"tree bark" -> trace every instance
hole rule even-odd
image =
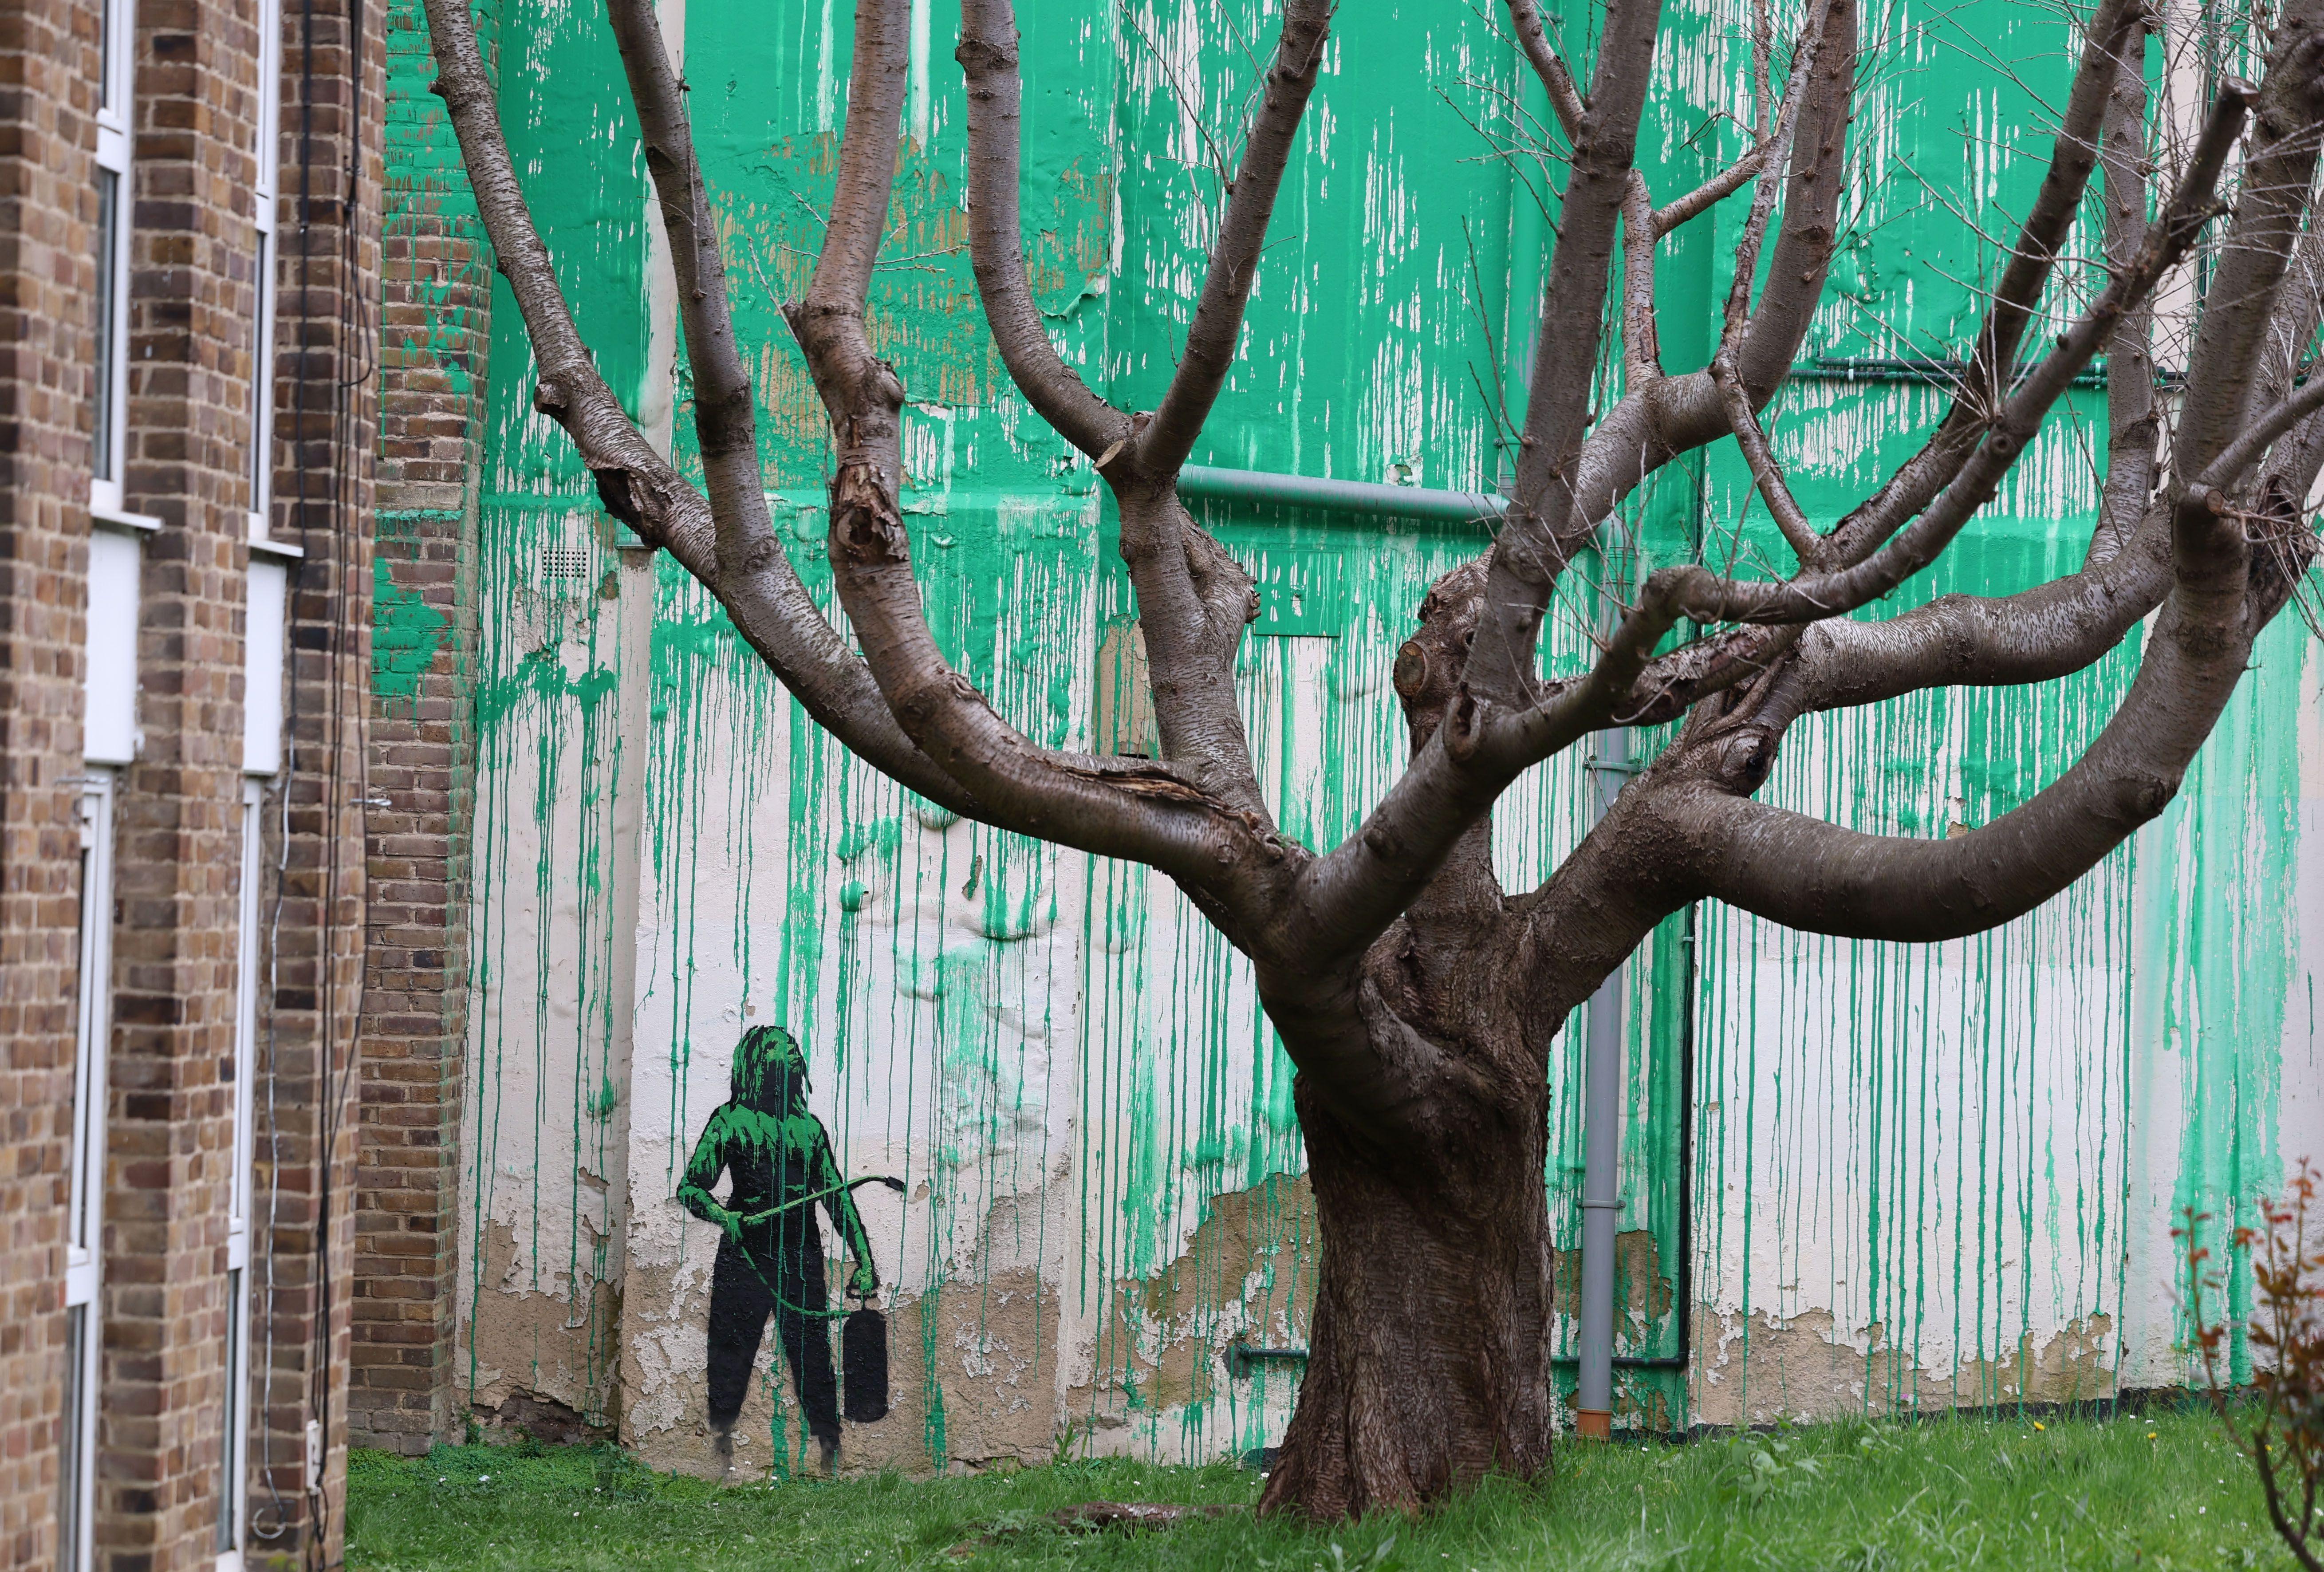
[[[1297,1096],[1322,1241],[1307,1375],[1259,1510],[1333,1520],[1387,1508],[1410,1512],[1495,1470],[1529,1477],[1549,1467],[1554,1421],[1550,1362],[1552,1290],[1545,1182],[1546,1085],[1515,1105],[1475,1111],[1470,1139],[1390,1155],[1357,1138],[1303,1079]]]

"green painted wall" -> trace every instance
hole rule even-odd
[[[902,1202],[864,1201],[898,1302],[899,1410],[864,1446],[910,1465],[1048,1453],[1062,1425],[1081,1447],[1211,1455],[1268,1444],[1287,1413],[1293,1370],[1231,1375],[1222,1346],[1299,1341],[1314,1255],[1288,1071],[1236,958],[1162,879],[955,822],[856,765],[812,726],[671,564],[622,550],[559,433],[530,411],[527,350],[504,293],[495,303],[478,580],[480,791],[463,1334],[476,1401],[538,1390],[604,1419],[659,1458],[700,1466],[701,1319],[714,1235],[669,1200],[743,1024],[771,1020],[799,1032],[843,1166],[905,1179]],[[2171,817],[2054,906],[1989,937],[1923,951],[1792,936],[1716,908],[1667,925],[1632,968],[1631,1115],[1624,1142],[1626,1352],[1675,1350],[1682,1187],[1694,1208],[1694,1368],[1628,1384],[1656,1423],[2087,1392],[2170,1373],[2169,1212],[2247,1197],[2279,1178],[2283,1133],[2324,1097],[2298,906],[2324,911],[2314,853],[2320,740],[2315,660],[2287,623]],[[1543,111],[1478,14],[1383,1],[1344,9],[1277,217],[1238,366],[1197,461],[1476,490],[1494,484],[1554,196],[1517,145]],[[936,636],[1011,720],[1045,744],[1092,746],[1100,666],[1134,613],[1101,487],[1011,390],[978,319],[966,252],[956,7],[922,0],[893,232],[872,293],[872,336],[907,383],[905,507]],[[1811,510],[1836,513],[1919,440],[1942,394],[1893,367],[1952,354],[1990,249],[1965,242],[1957,214],[2000,227],[2031,190],[2064,32],[2046,13],[1981,0],[1882,11],[1841,262],[1801,373],[1777,405],[1778,444]],[[1270,22],[1260,5],[1194,11],[1025,4],[1026,222],[1037,296],[1063,354],[1120,403],[1150,403],[1166,380],[1218,193],[1213,144],[1230,142]],[[823,597],[823,417],[775,305],[804,289],[830,192],[849,44],[846,5],[693,3],[683,23],[691,102],[757,384],[768,488],[794,560]],[[1214,509],[1205,520],[1262,586],[1242,686],[1273,808],[1311,845],[1336,841],[1393,776],[1403,748],[1387,667],[1427,582],[1483,543],[1461,530]],[[609,36],[586,8],[505,0],[501,99],[521,170],[602,366],[651,424],[674,405],[678,463],[692,466],[684,373],[658,350],[646,195]],[[1766,794],[1866,828],[1932,835],[2004,811],[2053,776],[2100,725],[2135,658],[2024,694],[1937,693],[1800,727]],[[2089,520],[2104,401],[2079,393],[1946,565],[1898,596],[2013,588],[2072,567]],[[1666,197],[1741,148],[1742,54],[1727,15],[1687,24],[1663,60],[1643,163]],[[1729,448],[1660,474],[1624,507],[1621,535],[1643,560],[1782,559]],[[1734,202],[1665,250],[1665,355],[1674,370],[1707,355],[1740,209]],[[1563,760],[1521,782],[1496,818],[1496,857],[1511,884],[1537,883],[1586,825],[1582,771]],[[1578,1236],[1580,1045],[1555,1057],[1551,1196],[1563,1237]],[[799,1415],[772,1376],[748,1414],[766,1438],[753,1467],[797,1461]],[[1578,664],[1591,607],[1571,596],[1552,615],[1549,667]],[[1691,1179],[1681,1171],[1680,1050],[1697,1047]],[[398,143],[399,159],[442,158],[440,125]]]

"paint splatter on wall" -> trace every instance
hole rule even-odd
[[[1255,1005],[1247,966],[1159,876],[962,823],[869,772],[816,730],[682,572],[624,543],[558,431],[530,408],[530,356],[504,292],[496,303],[476,598],[475,988],[464,1161],[462,1348],[470,1401],[555,1401],[667,1466],[717,1467],[704,1372],[719,1233],[676,1198],[746,1031],[797,1033],[816,1067],[808,1101],[843,1173],[897,1176],[859,1202],[888,1293],[894,1406],[846,1437],[850,1461],[931,1467],[1084,1449],[1215,1457],[1271,1445],[1289,1411],[1316,1259],[1287,1063]],[[1633,963],[1623,1178],[1624,1352],[1674,1356],[1691,1313],[1690,1367],[1626,1373],[1626,1412],[1657,1424],[2085,1395],[2170,1378],[2174,1358],[2167,1229],[2176,1206],[2227,1207],[2274,1183],[2291,1132],[2324,1130],[2324,1069],[2311,1002],[2323,906],[2318,661],[2287,622],[2170,816],[2059,902],[1991,936],[1923,950],[1794,936],[1719,908],[1673,919]],[[1487,154],[1512,128],[1516,63],[1479,15],[1392,5],[1343,14],[1286,190],[1239,363],[1197,461],[1473,490],[1494,485],[1554,197],[1537,168]],[[964,245],[963,109],[945,0],[917,7],[905,157],[870,319],[907,384],[904,509],[937,639],[1017,726],[1055,746],[1135,748],[1134,608],[1094,476],[1012,393],[979,320]],[[1038,301],[1060,353],[1121,402],[1151,402],[1185,328],[1229,143],[1268,13],[1025,5],[1027,241]],[[1977,75],[1941,33],[1971,29],[2038,83],[2061,42],[2055,19],[1980,0],[1894,16],[1860,137],[1855,220],[1806,364],[1779,408],[1779,441],[1811,512],[1840,512],[1940,413],[1940,392],[1892,372],[1956,340],[1977,267],[1929,187],[2009,205],[2043,146],[2033,89]],[[766,485],[787,547],[825,603],[822,412],[775,308],[804,287],[828,204],[848,57],[847,7],[692,2],[684,21],[696,125],[756,381]],[[1220,508],[1205,520],[1260,582],[1240,677],[1270,808],[1311,846],[1336,841],[1394,775],[1404,744],[1387,670],[1427,582],[1483,544],[1465,530]],[[695,469],[632,122],[603,22],[556,0],[507,0],[498,32],[503,111],[539,217],[607,377]],[[1802,727],[1767,795],[1862,828],[1932,836],[2005,812],[2070,760],[2127,680],[2132,652],[2030,692],[1932,694]],[[2078,395],[1926,592],[2011,587],[2070,568],[2093,505],[2086,455],[2103,448],[2103,402]],[[1615,566],[1777,547],[1731,452],[1662,473],[1625,505]],[[1644,167],[1674,188],[1738,151],[1740,62],[1718,16],[1665,54]],[[1570,758],[1523,781],[1495,818],[1496,862],[1513,888],[1539,882],[1587,826],[1584,772]],[[1705,355],[1737,216],[1721,211],[1669,248],[1660,279],[1670,364]],[[809,1460],[807,1417],[770,1337],[735,1428],[735,1467],[786,1471]],[[1579,1238],[1579,1041],[1554,1057],[1550,1197],[1561,1239]],[[1591,611],[1580,588],[1552,616],[1548,664],[1578,666]]]

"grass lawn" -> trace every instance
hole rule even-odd
[[[1677,1445],[1562,1445],[1554,1476],[1532,1486],[1499,1479],[1417,1522],[1389,1516],[1327,1530],[1251,1518],[1259,1477],[1230,1467],[1172,1468],[1111,1459],[916,1483],[899,1476],[726,1487],[647,1472],[613,1448],[440,1447],[422,1460],[358,1452],[351,1466],[347,1561],[354,1571],[724,1572],[729,1568],[1156,1567],[1271,1572],[1482,1572],[1489,1568],[1856,1568],[2292,1567],[2292,1560],[2266,1528],[2253,1475],[2206,1411],[2104,1419],[1942,1419],[1913,1424],[1847,1424]],[[1155,1530],[1067,1533],[1047,1513],[1093,1501],[1222,1503],[1232,1511]]]

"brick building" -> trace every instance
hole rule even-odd
[[[10,1567],[142,1572],[249,1564],[334,1565],[342,1535],[362,862],[364,694],[367,686],[382,64],[379,15],[347,0],[30,0],[0,14],[0,1551]]]

